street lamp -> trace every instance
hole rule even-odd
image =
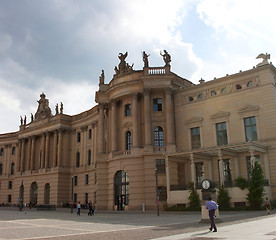
[[[155,168],[156,178],[156,198],[157,212],[157,216],[159,216],[159,198],[158,183],[158,179],[157,168]]]

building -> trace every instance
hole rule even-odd
[[[165,67],[149,67],[146,54],[144,51],[144,70],[134,70],[125,60],[128,54],[119,54],[120,62],[111,81],[106,84],[103,71],[99,81],[99,89],[96,93],[96,106],[89,110],[73,116],[63,114],[63,105],[56,107],[54,115],[49,107],[49,102],[44,93],[40,95],[37,111],[28,124],[26,117],[22,119],[19,131],[0,135],[0,203],[16,204],[19,198],[26,202],[41,204],[54,204],[60,207],[72,201],[85,203],[90,200],[95,203],[97,209],[120,210],[156,210],[157,191],[162,205],[187,204],[189,192],[186,187],[192,181],[199,190],[202,180],[209,179],[216,182],[218,186],[222,184],[229,190],[232,205],[246,201],[246,191],[235,187],[234,180],[240,176],[247,179],[252,165],[257,161],[261,163],[266,181],[266,194],[272,201],[276,199],[276,68],[267,61],[269,55],[263,55],[263,62],[249,70],[206,82],[201,79],[200,84],[196,85],[170,71],[170,55],[165,51],[163,58],[165,63]]]

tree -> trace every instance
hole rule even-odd
[[[189,205],[188,209],[191,210],[200,210],[201,208],[201,203],[199,195],[194,187],[194,183],[192,182],[189,184],[190,194],[188,198],[189,200]]]
[[[223,186],[219,188],[218,192],[218,196],[217,200],[219,207],[220,210],[229,210],[230,208],[230,202],[231,196],[230,198],[229,193],[227,189],[226,190]]]
[[[263,201],[264,187],[264,179],[263,172],[261,166],[259,162],[256,162],[253,167],[251,172],[251,176],[249,181],[249,185],[248,188],[249,192],[247,195],[247,199],[251,208],[255,210],[260,209],[262,205]]]

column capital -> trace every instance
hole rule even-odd
[[[151,88],[144,88],[143,91],[144,95],[150,96],[149,95],[151,91]]]

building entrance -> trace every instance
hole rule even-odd
[[[114,177],[114,192],[115,196],[114,197],[115,203],[114,203],[117,208],[118,211],[122,211],[126,209],[125,208],[129,203],[129,182],[127,173],[121,170],[119,171],[117,171]]]

